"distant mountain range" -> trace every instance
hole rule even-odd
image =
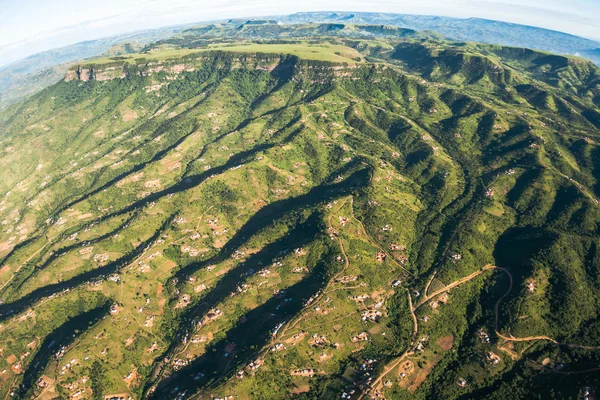
[[[552,30],[529,26],[497,21],[475,18],[462,19],[445,17],[400,14],[380,13],[322,12],[310,12],[308,13],[298,13],[278,18],[279,22],[288,24],[312,22],[338,22],[358,24],[381,24],[406,28],[416,30],[427,30],[434,31],[451,39],[460,41],[489,43],[528,48],[562,54],[577,55],[588,58],[600,65],[600,42],[595,41],[565,33]]]
[[[432,16],[380,13],[325,12],[308,12],[281,16],[269,17],[263,20],[255,19],[256,22],[267,23],[292,24],[321,23],[370,24],[398,27],[418,31],[427,31],[431,35],[437,37],[443,36],[458,41],[491,43],[546,51],[554,53],[582,56],[600,65],[600,42],[552,30],[503,22],[475,18],[463,19]],[[4,108],[60,80],[66,71],[74,62],[102,55],[116,45],[130,42],[143,45],[171,37],[197,24],[179,26],[155,29],[84,42],[40,53],[0,68],[0,108]]]

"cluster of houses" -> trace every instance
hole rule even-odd
[[[323,335],[313,334],[313,335],[310,341],[310,345],[314,347],[323,347],[328,346],[330,345],[330,341],[324,336]]]
[[[271,272],[269,268],[264,268],[257,273],[258,275],[259,276],[264,278],[269,276],[271,273]]]
[[[264,361],[260,358],[255,359],[257,360],[252,361],[248,364],[246,368],[254,373],[263,365],[264,365]]]
[[[354,282],[359,278],[356,276],[343,276],[341,277],[336,279],[336,281],[344,284]]]
[[[486,358],[492,365],[496,365],[500,363],[501,359],[496,353],[490,351],[486,353]]]
[[[132,397],[128,397],[127,394],[110,394],[112,395],[108,395],[104,396],[104,400],[130,400],[131,398]]]
[[[443,294],[437,297],[436,300],[431,301],[430,305],[432,309],[436,309],[439,305],[440,303],[445,304],[447,303],[449,298],[448,293],[443,293]]]
[[[185,245],[181,247],[181,251],[184,255],[185,254],[187,253],[189,256],[194,257],[198,255],[200,251],[188,245]]]
[[[98,253],[100,254],[95,254],[93,258],[94,261],[100,264],[104,263],[109,260],[110,257],[109,254],[105,253]]]
[[[291,371],[291,375],[295,376],[299,376],[310,377],[314,376],[314,369],[310,368],[306,368],[302,369],[298,369]]]
[[[300,257],[306,255],[306,251],[305,249],[301,247],[302,248],[296,248],[294,251],[295,255],[298,257]]]
[[[421,338],[418,342],[417,346],[416,347],[416,351],[423,352],[425,347],[425,345],[429,340],[428,334],[421,337]]]
[[[73,367],[78,364],[78,361],[74,358],[61,367],[61,375],[63,375]],[[65,350],[64,348],[60,350],[63,352],[63,355]]]
[[[148,316],[145,321],[144,324],[145,327],[152,327],[154,319],[154,316]]]
[[[387,225],[385,225],[379,230],[382,232],[389,232],[393,231],[393,228],[386,224]]]
[[[157,257],[161,256],[162,253],[159,251],[156,252],[146,257],[147,260],[150,261]]]
[[[488,334],[482,329],[481,328],[478,332],[478,335],[479,337],[482,341],[482,343],[490,343],[490,338]]]
[[[246,256],[245,252],[238,249],[237,251],[236,249],[231,258],[237,260],[244,258]],[[226,233],[227,231],[225,228],[224,232]]]
[[[377,322],[382,316],[383,315],[381,311],[374,309],[364,311],[361,315],[361,319],[366,322],[367,321]]]
[[[364,360],[363,361],[359,366],[359,370],[364,371],[369,371],[373,370],[374,366],[377,361],[376,359],[368,358]]]
[[[23,321],[29,318],[33,318],[34,314],[34,312],[33,310],[29,310],[29,311],[18,318],[19,321]]]
[[[159,347],[157,343],[158,342],[154,342],[147,351],[151,354],[155,352]]]
[[[363,294],[359,295],[355,295],[350,297],[352,300],[358,303],[359,302],[363,302],[370,298],[371,297],[367,294]]]
[[[37,384],[38,387],[43,389],[49,386],[52,383],[44,376],[43,376],[38,379]]]
[[[194,336],[191,341],[193,344],[197,344],[206,342],[208,341],[208,337],[204,336]]]
[[[277,343],[269,349],[271,350],[269,351],[274,352],[278,352],[284,350],[285,350],[285,345],[281,343]]]
[[[349,389],[348,391],[344,391],[341,395],[341,399],[345,399],[347,400],[351,399],[354,394],[356,394],[356,390],[354,389]]]
[[[194,291],[195,293],[199,293],[205,290],[206,290],[207,286],[205,284],[201,284],[194,287]]]
[[[405,245],[400,245],[392,243],[392,244],[389,245],[389,249],[392,251],[406,251],[407,249]]]
[[[175,370],[178,370],[184,367],[189,364],[189,361],[185,360],[182,360],[178,358],[173,360],[173,365]]]
[[[330,312],[334,310],[335,310],[336,307],[335,306],[330,308],[321,308],[320,306],[316,306],[314,309],[315,312],[322,315],[326,315]]]
[[[280,329],[285,325],[287,321],[283,321],[279,323],[275,326],[275,327],[272,332],[272,336],[275,337],[276,337]]]
[[[462,260],[462,255],[457,253],[452,253],[450,256],[451,260],[454,262],[456,262]]]
[[[319,291],[316,293],[304,302],[304,305],[305,307],[311,305],[319,296],[320,295],[320,291]]]
[[[304,331],[301,331],[293,336],[292,339],[293,342],[297,342],[301,340],[306,336],[308,335],[308,332]]]
[[[218,319],[223,316],[223,312],[221,310],[217,309],[211,309],[200,322],[199,325],[203,325],[211,321],[217,320]]]

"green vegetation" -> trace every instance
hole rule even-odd
[[[382,393],[387,399],[530,398],[581,398],[586,387],[600,391],[598,365],[600,349],[599,123],[600,69],[584,60],[525,50],[473,43],[457,45],[415,37],[409,32],[362,26],[362,32],[383,32],[379,38],[328,34],[350,29],[330,23],[319,40],[311,25],[307,37],[224,40],[222,27],[197,28],[145,47],[139,54],[112,54],[71,67],[62,81],[0,113],[0,332],[0,396],[19,398],[164,398],[309,399],[367,398]],[[274,29],[269,20],[238,25],[252,32]]]

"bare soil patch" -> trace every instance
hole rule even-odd
[[[306,393],[310,391],[310,385],[308,384],[303,384],[305,385],[295,386],[291,391],[291,393],[295,394],[299,394]]]
[[[441,338],[437,341],[437,344],[443,349],[441,350],[447,351],[451,349],[453,345],[453,337],[454,336],[450,335],[449,336],[445,336]]]

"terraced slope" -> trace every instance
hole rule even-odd
[[[599,387],[598,113],[592,77],[599,73],[595,66],[567,58],[567,66],[525,68],[525,59],[507,56],[505,48],[440,48],[414,41],[388,43],[389,53],[378,42],[338,40],[299,44],[274,55],[273,44],[237,44],[212,50],[177,49],[102,60],[70,69],[65,80],[0,114],[0,396],[17,398],[183,398],[300,399],[387,398],[579,398],[585,387]],[[537,52],[526,65],[540,65]]]

